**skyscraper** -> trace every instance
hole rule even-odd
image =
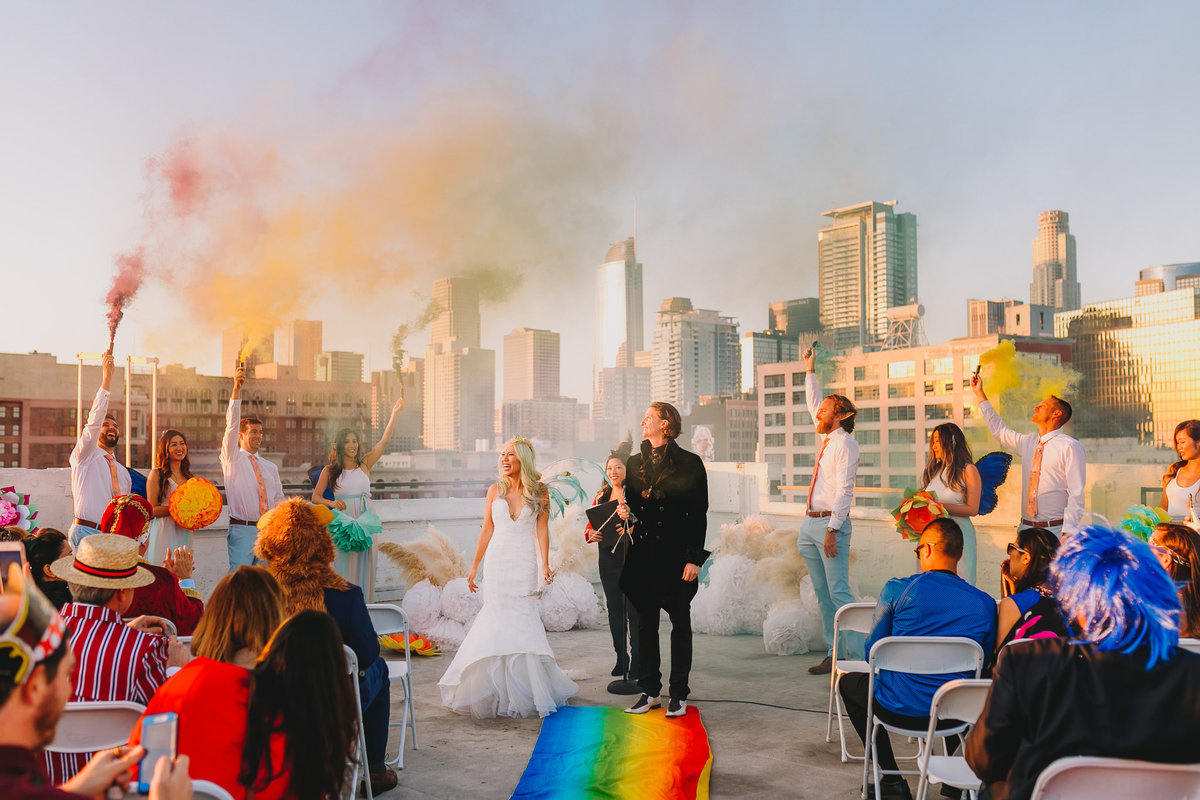
[[[642,266],[636,259],[636,239],[631,237],[610,246],[603,264],[596,268],[596,318],[594,360],[594,376],[597,377],[603,368],[634,366],[635,353],[644,348]]]
[[[323,323],[319,320],[295,320],[289,324],[288,336],[290,348],[289,363],[297,368],[297,377],[302,380],[315,380],[315,372],[316,356],[323,351]]]
[[[1030,285],[1030,304],[1048,306],[1060,311],[1079,309],[1081,304],[1080,285],[1077,278],[1075,237],[1069,233],[1069,214],[1058,209],[1040,213],[1038,219],[1038,234],[1033,243],[1033,279]]]
[[[387,449],[392,452],[422,449],[423,390],[424,362],[422,358],[408,358],[399,377],[394,370],[371,372],[371,424],[374,433],[372,439],[377,441],[384,431],[393,406],[402,392],[405,398],[405,407],[397,414],[391,440]]]
[[[797,337],[803,332],[818,332],[821,328],[819,298],[810,297],[785,301],[773,302],[768,305],[768,330],[783,332],[793,337]]]
[[[504,368],[503,403],[560,397],[560,333],[547,330],[518,328],[505,336],[503,358]]]
[[[651,382],[653,400],[672,403],[685,415],[702,395],[731,395],[740,392],[740,351],[737,322],[712,310],[694,309],[689,298],[672,297],[664,300],[658,313],[654,337]]]
[[[908,304],[917,296],[917,223],[914,213],[894,214],[895,201],[883,203],[873,201],[826,212],[822,215],[831,218],[831,224],[818,232],[820,319],[836,350],[883,342],[888,330],[887,309]]]
[[[314,360],[315,368],[315,380],[326,382],[361,382],[363,378],[363,364],[364,358],[363,354],[344,351],[327,351],[317,354]]]
[[[436,450],[475,451],[477,442],[485,440],[490,448],[495,432],[495,352],[480,348],[480,320],[478,290],[467,278],[444,278],[434,282],[433,301],[440,310],[431,323],[431,337],[425,360],[423,439],[425,447]]]
[[[795,334],[791,335],[779,330],[760,332],[746,332],[741,341],[741,392],[750,393],[755,391],[755,378],[757,365],[797,361],[800,357],[799,340]]]

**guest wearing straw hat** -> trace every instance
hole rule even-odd
[[[136,588],[153,583],[154,575],[138,562],[138,543],[123,536],[99,534],[83,537],[73,555],[54,561],[51,572],[68,582],[74,601],[63,607],[61,614],[71,633],[71,647],[77,660],[76,676],[70,701],[130,701],[146,704],[165,679],[168,666],[182,666],[189,658],[186,647],[177,641],[150,632],[150,628],[159,624],[151,618],[139,618],[126,625],[121,617],[131,606]],[[87,763],[93,753],[70,754],[46,754],[47,771],[55,784],[65,782]]]
[[[179,636],[191,636],[203,612],[204,605],[192,579],[193,557],[190,547],[180,547],[167,550],[163,567],[149,563],[146,558],[151,537],[152,505],[145,499],[137,495],[125,495],[110,502],[101,519],[101,530],[105,533],[121,535],[134,540],[138,545],[139,565],[154,576],[153,582],[136,589],[131,606],[124,612],[125,616],[151,615],[165,618],[174,624]]]

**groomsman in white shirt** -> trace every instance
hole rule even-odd
[[[116,461],[115,452],[120,436],[120,430],[115,416],[108,412],[111,382],[115,369],[113,354],[105,352],[101,360],[101,384],[93,401],[87,421],[69,458],[74,519],[67,535],[73,550],[85,536],[101,533],[98,524],[108,503],[115,497],[131,493],[131,481],[128,469]]]
[[[851,530],[849,515],[859,457],[858,444],[852,436],[856,409],[847,397],[835,394],[822,398],[815,370],[815,355],[811,348],[804,353],[806,376],[806,403],[815,424],[820,446],[809,489],[807,511],[798,536],[797,547],[806,563],[821,613],[824,636],[828,646],[827,657],[819,664],[808,669],[811,674],[827,674],[831,671],[835,614],[841,606],[855,601],[849,582],[849,553]]]
[[[257,523],[262,514],[284,499],[278,468],[271,462],[259,457],[258,452],[263,439],[263,425],[260,419],[252,417],[241,418],[240,392],[245,380],[245,365],[239,365],[235,373],[233,388],[227,413],[227,423],[220,455],[229,514],[227,545],[230,572],[242,565],[252,565],[257,562],[253,552],[257,536]]]
[[[1042,400],[1033,410],[1031,418],[1037,429],[1037,433],[1021,434],[1007,427],[987,398],[980,379],[977,375],[972,378],[971,386],[980,411],[992,435],[1005,447],[1020,456],[1022,463],[1021,527],[1044,528],[1059,536],[1075,533],[1081,526],[1086,465],[1084,449],[1077,440],[1063,433],[1061,429],[1072,417],[1072,409],[1069,403],[1053,395]]]

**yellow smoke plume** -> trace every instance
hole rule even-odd
[[[1021,423],[1031,412],[1034,405],[1051,394],[1073,401],[1073,395],[1079,384],[1080,374],[1050,358],[1042,358],[1037,354],[1017,352],[1012,341],[1006,340],[980,355],[981,377],[985,391],[996,410],[1010,426],[1017,430],[1032,429],[1032,425]]]

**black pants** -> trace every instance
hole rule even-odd
[[[628,674],[637,677],[640,673],[640,653],[638,613],[622,592],[619,585],[629,541],[625,538],[613,554],[610,547],[600,545],[598,561],[599,574],[606,600],[609,624],[614,650],[619,660],[623,661],[628,658]]]
[[[865,744],[868,723],[867,714],[869,675],[861,673],[853,673],[844,675],[838,685],[847,715],[860,738]],[[927,731],[930,717],[914,717],[894,712],[876,702],[874,706],[874,714],[882,721],[894,726],[912,730]],[[874,744],[880,769],[886,771],[894,771],[898,769],[887,730],[880,728]],[[942,720],[936,725],[940,729],[956,727],[962,723],[952,720]],[[947,751],[952,754],[958,748],[958,737],[950,737],[947,743]]]
[[[692,633],[690,617],[690,602],[695,593],[693,581],[691,587],[680,579],[678,592],[662,592],[653,600],[644,600],[638,610],[639,618],[638,632],[641,666],[638,684],[644,694],[653,697],[660,696],[662,688],[661,657],[659,639],[660,609],[667,612],[672,625],[671,638],[671,667],[669,681],[669,691],[672,698],[686,700],[690,693],[688,682],[692,660]]]

